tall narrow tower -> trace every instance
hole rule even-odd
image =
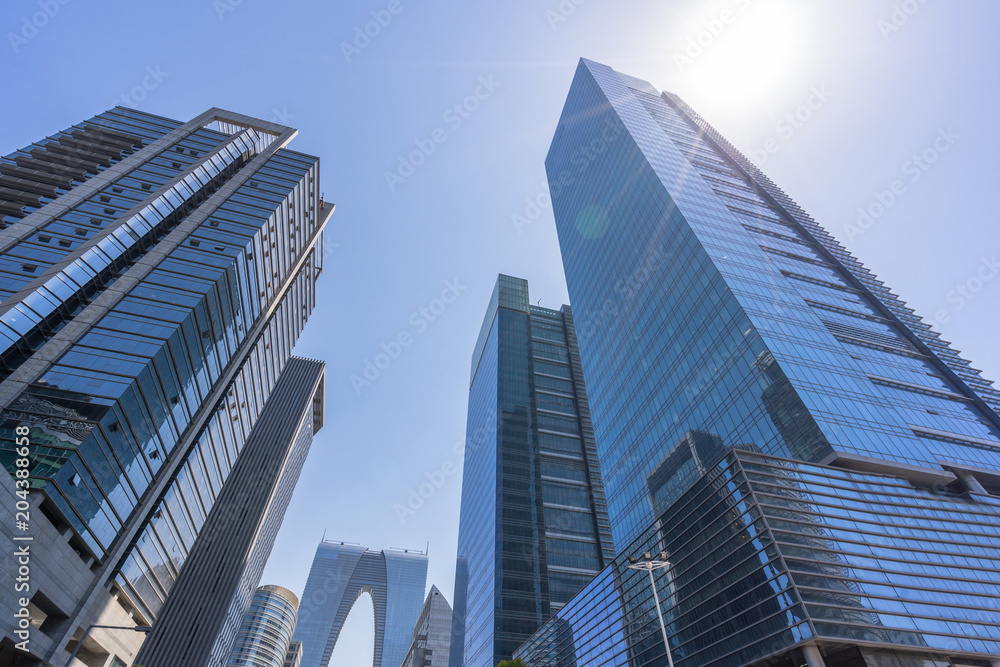
[[[455,593],[454,628],[450,659],[452,667],[489,667],[512,656],[514,650],[588,582],[608,563],[613,555],[602,481],[596,455],[585,386],[578,355],[572,310],[566,305],[560,311],[530,305],[527,281],[500,274],[473,355],[469,401]]]

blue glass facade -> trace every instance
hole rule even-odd
[[[474,353],[469,401],[450,665],[490,665],[512,656],[514,650],[602,569],[612,556],[610,533],[574,330],[572,313],[568,306],[559,311],[529,305],[527,281],[500,275]]]
[[[151,623],[160,608],[268,398],[315,303],[314,284],[322,268],[322,231],[333,209],[318,195],[319,159],[286,149],[296,130],[213,108],[186,124],[119,107],[0,160],[0,178],[4,182],[0,250],[0,461],[11,475],[17,473],[14,428],[28,425],[32,444],[26,481],[40,500],[39,510],[97,577],[106,582],[129,612]],[[70,617],[80,600],[57,610]],[[97,585],[84,593],[92,601],[102,588]],[[67,640],[53,637],[53,652]]]
[[[665,548],[673,566],[656,579],[675,665],[801,665],[805,659],[794,646],[809,642],[822,647],[828,666],[889,665],[896,667],[945,667],[1000,656],[1000,498],[922,489],[895,477],[860,473],[735,450],[712,467],[682,494],[656,525],[651,526],[595,580],[517,652],[531,667],[606,665],[667,665],[647,573],[628,569],[628,557]]]
[[[299,606],[299,618],[293,639],[302,643],[301,666],[306,667],[327,667],[344,623],[355,602],[365,591],[371,595],[375,612],[375,638],[373,656],[373,667],[393,667],[401,664],[407,655],[413,636],[413,629],[422,610],[428,562],[427,556],[419,552],[390,550],[372,551],[362,546],[333,542],[323,542],[318,546]]]
[[[995,560],[970,562],[986,553],[958,545],[939,563],[937,542],[954,542],[949,521],[986,522],[995,508],[1000,457],[1000,394],[848,253],[679,98],[593,62],[581,61],[546,162],[560,244],[588,387],[614,539],[620,557],[665,550],[674,566],[657,583],[677,665],[747,665],[795,649],[784,658],[818,664],[852,664],[846,650],[922,651],[940,661],[947,652],[996,655],[997,607],[992,593],[963,582],[998,576]],[[779,529],[765,503],[747,515],[753,498],[716,487],[716,500],[686,514],[692,495],[710,487],[734,449],[791,467],[819,464],[831,487],[864,483],[844,470],[891,476],[877,479],[917,510],[890,509],[864,490],[850,511],[910,515],[900,523],[927,522],[921,534],[936,547],[904,556],[949,570],[926,596],[975,609],[945,630],[953,611],[933,613],[906,590],[915,583],[911,569],[857,551],[884,545],[902,526],[859,529],[852,540],[822,547],[807,566],[772,544]],[[599,631],[625,632],[620,664],[666,664],[645,575],[618,567],[607,572],[559,615],[579,641]],[[827,595],[806,592],[805,577],[845,567],[852,571]],[[835,529],[845,511],[809,496],[811,522]],[[533,638],[532,657],[552,652],[553,627]],[[983,524],[969,544],[993,543],[993,530]],[[574,661],[536,664],[609,664],[577,652]],[[617,590],[606,605],[599,588]],[[896,602],[869,602],[873,594]],[[639,622],[644,604],[650,623]]]

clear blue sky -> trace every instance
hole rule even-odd
[[[348,3],[259,0],[180,0],[168,2],[5,0],[0,8],[4,102],[0,109],[0,152],[6,153],[106,109],[139,86],[134,104],[141,110],[185,120],[214,105],[299,127],[293,148],[322,156],[322,190],[339,205],[327,233],[328,252],[318,307],[296,352],[327,361],[327,413],[262,581],[301,591],[321,534],[374,547],[430,548],[430,579],[452,600],[461,475],[453,475],[403,524],[393,507],[447,463],[461,464],[452,447],[463,438],[470,357],[497,272],[528,278],[533,298],[553,308],[568,300],[551,212],[546,206],[520,232],[511,220],[544,190],[543,160],[579,57],[588,57],[680,94],[747,155],[770,148],[763,170],[923,316],[943,318],[939,331],[991,378],[1000,379],[1000,269],[991,264],[1000,252],[995,199],[1000,174],[997,125],[1000,4],[988,0],[660,1],[561,0],[511,0],[501,3],[400,1],[379,34],[346,56],[341,45],[392,4],[387,0]],[[363,665],[371,662],[371,606],[366,600],[351,617],[331,665]],[[404,331],[413,341],[372,384],[356,392],[349,378]],[[436,136],[435,151],[400,182],[386,183],[402,156]],[[848,227],[897,180],[901,194],[865,229]],[[431,322],[420,315],[447,286],[457,280],[460,295]],[[448,110],[478,90],[483,99],[464,117]],[[935,161],[924,169],[907,160],[927,150]],[[684,50],[707,29],[702,52]]]

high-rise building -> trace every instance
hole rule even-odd
[[[266,406],[315,302],[314,286],[322,268],[321,233],[334,208],[319,196],[319,159],[286,149],[295,129],[213,108],[186,123],[118,107],[0,159],[0,464],[1,549],[30,548],[29,629],[16,626],[22,597],[8,594],[0,598],[0,661],[17,654],[26,665],[42,661],[63,665],[75,649],[80,663],[131,662],[144,636],[127,628],[152,626]],[[15,524],[14,508],[27,501],[29,518]],[[5,575],[17,576],[14,561],[2,558]]]
[[[485,316],[472,360],[457,562],[453,639],[450,658],[452,667],[493,667],[498,661],[511,658],[515,649],[606,566],[613,556],[609,525],[571,309],[554,310],[530,305],[527,281],[500,274]]]
[[[413,631],[413,640],[400,667],[448,667],[452,625],[452,608],[436,586],[432,585]]]
[[[667,664],[660,616],[676,667],[756,665],[979,665],[1000,659],[1000,393],[680,98],[596,63],[581,61],[546,162],[563,262],[574,311],[618,558],[518,652],[533,667],[553,665]],[[647,572],[630,569],[630,559],[648,555],[671,563],[656,574],[657,608]]]
[[[359,545],[340,542],[323,541],[318,546],[299,606],[299,617],[293,639],[302,643],[301,666],[306,667],[327,667],[345,621],[356,601],[366,592],[370,594],[374,606],[375,626],[373,667],[398,667],[402,662],[411,643],[413,629],[420,613],[425,589],[428,560],[423,552],[408,550],[391,550],[375,551]]]
[[[184,663],[220,667],[228,662],[242,622],[264,568],[312,442],[313,435],[323,424],[324,363],[293,357],[285,367],[209,515],[135,662],[146,667],[169,667]],[[282,661],[288,646],[279,651]]]
[[[280,586],[268,585],[257,588],[254,594],[249,607],[242,620],[235,643],[225,665],[234,667],[284,667],[289,651],[297,616],[298,598],[290,591]]]

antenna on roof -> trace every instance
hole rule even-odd
[[[321,542],[325,542],[325,538],[326,530],[325,528],[323,532],[323,538],[322,536]]]
[[[427,545],[425,551],[425,555],[429,555],[429,542],[428,540]]]

